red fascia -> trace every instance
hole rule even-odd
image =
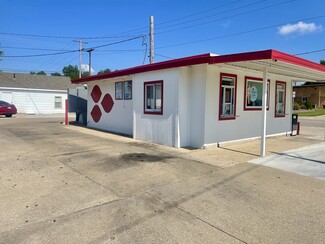
[[[272,57],[272,51],[274,50],[265,50],[263,51],[247,52],[245,53],[231,54],[219,56],[212,57],[210,63],[210,64],[223,63],[239,62],[246,61],[258,60],[267,59],[271,59]]]
[[[281,61],[296,65],[312,69],[323,72],[325,72],[325,66],[299,57],[288,54],[274,50],[272,50],[272,60],[277,61]]]
[[[77,84],[86,82],[94,80],[98,80],[117,77],[128,75],[132,75],[134,74],[152,71],[179,67],[199,64],[208,63],[210,62],[211,56],[209,53],[205,54],[188,57],[173,60],[156,63],[144,65],[142,66],[138,66],[131,68],[125,69],[103,74],[85,77],[84,78],[72,79],[72,81],[70,82]]]

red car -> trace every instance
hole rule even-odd
[[[12,115],[17,113],[17,110],[14,104],[10,104],[4,101],[1,101],[0,99],[0,115],[5,115],[7,117],[11,117]]]

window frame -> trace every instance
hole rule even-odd
[[[144,82],[144,86],[143,99],[143,110],[144,114],[161,115],[163,115],[164,94],[163,81],[163,80],[159,80],[155,81],[150,81]],[[149,109],[149,110],[145,107],[147,107],[147,95],[146,88],[149,86],[153,86],[155,89],[155,85],[158,85],[158,83],[161,87],[161,106],[160,110],[155,110]],[[156,101],[156,97],[152,98]],[[155,96],[155,94],[153,95]]]
[[[62,96],[54,96],[54,109],[62,109],[63,107]],[[60,100],[60,105],[62,106],[58,107],[57,106],[58,102],[55,100],[58,98],[60,98],[61,102]]]
[[[127,80],[129,81],[124,81],[123,84],[123,96],[124,100],[132,100],[132,95],[133,85],[132,80]],[[128,84],[132,84],[131,85],[130,97],[126,97],[126,87],[124,87]]]
[[[282,81],[278,81],[277,79],[275,87],[275,109],[274,107],[275,118],[281,118],[285,117],[286,109],[286,82]],[[278,90],[277,88],[278,84],[284,85],[284,89],[283,92],[284,90],[283,105],[284,103],[283,108],[283,114],[278,114],[277,111],[277,102],[278,94]]]
[[[236,74],[224,73],[220,73],[219,88],[219,110],[218,119],[221,120],[235,120],[236,118],[236,106],[237,98],[236,100],[237,94],[237,76]],[[222,93],[223,91],[222,78],[225,77],[234,78],[234,84],[233,101],[234,105],[233,111],[233,115],[231,116],[226,116],[222,115],[223,101]]]
[[[259,106],[255,106],[253,107],[247,106],[247,85],[248,81],[258,82],[263,84],[263,79],[261,78],[246,76],[245,75],[245,80],[244,97],[244,111],[258,111],[262,110],[263,106],[264,105]],[[267,82],[267,111],[269,110],[270,100],[270,79],[268,79]],[[262,101],[263,99],[263,93],[262,95]]]
[[[304,96],[302,97],[302,102],[307,102],[308,101],[308,96]],[[304,99],[304,98],[306,98]],[[305,100],[305,101],[304,100]]]
[[[117,81],[119,82],[115,82],[115,100],[123,100],[124,96],[124,82],[122,81]],[[121,84],[121,97],[117,97],[117,88],[118,84]]]

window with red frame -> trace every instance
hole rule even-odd
[[[123,82],[116,82],[115,85],[115,99],[118,100],[123,100]]]
[[[144,113],[147,114],[163,114],[163,82],[162,80],[160,81],[144,82]]]
[[[263,90],[263,79],[259,78],[251,77],[247,77],[246,75],[245,80],[245,84],[244,105],[244,110],[262,110]],[[268,79],[267,86],[267,111],[269,108],[269,96],[270,86],[270,82]]]
[[[236,93],[237,77],[236,75],[228,74],[223,74],[223,72],[220,76],[220,96],[219,105],[220,103],[219,112],[219,120],[235,119],[236,113]]]
[[[276,81],[276,91],[275,96],[276,94],[275,101],[275,117],[283,117],[285,116],[286,98],[286,82]]]

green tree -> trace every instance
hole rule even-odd
[[[54,72],[56,73],[51,73],[51,76],[63,76],[58,72]]]
[[[63,75],[71,78],[72,79],[78,78],[79,76],[79,71],[77,65],[73,66],[74,65],[67,65],[69,66],[65,66],[62,71]]]
[[[108,67],[107,69],[101,70],[96,74],[99,74],[110,73],[111,71]]]
[[[45,75],[47,74],[43,71],[40,71],[35,74],[39,75]]]
[[[325,60],[320,60],[320,64],[325,65]]]
[[[32,71],[28,74],[36,74],[36,72]]]

